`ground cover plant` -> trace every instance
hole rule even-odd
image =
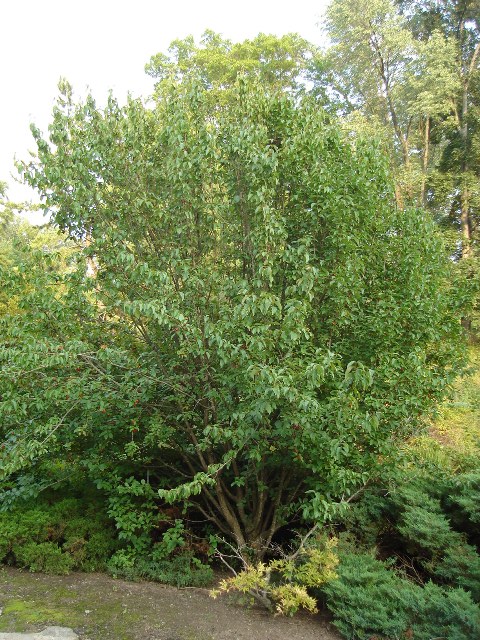
[[[81,499],[52,496],[53,500],[44,499],[33,502],[24,502],[14,508],[0,512],[0,563],[8,564],[46,573],[63,574],[68,573],[72,570],[93,571],[105,570],[107,562],[118,547],[118,541],[115,529],[107,518],[102,503],[97,501],[88,503]]]

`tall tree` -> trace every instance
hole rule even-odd
[[[339,110],[347,117],[347,125],[356,130],[368,130],[384,137],[396,175],[398,204],[412,200],[429,207],[440,217],[452,221],[462,234],[458,253],[465,258],[471,256],[478,222],[480,199],[478,181],[480,162],[478,152],[480,31],[479,26],[480,5],[477,0],[442,1],[416,0],[395,3],[391,0],[334,0],[328,9],[326,27],[333,44],[323,57],[317,84],[330,84],[338,97]]]
[[[332,42],[331,46],[317,58],[317,73],[313,75],[315,88],[334,98],[333,109],[339,113],[344,127],[355,134],[366,133],[382,138],[395,177],[397,206],[413,203],[430,209],[444,230],[449,252],[458,264],[458,287],[477,281],[479,277],[477,251],[480,210],[480,35],[479,23],[480,7],[478,0],[404,0],[373,0],[333,0],[327,12],[326,28]],[[462,321],[467,329],[471,328],[473,316],[466,310]]]
[[[399,14],[391,0],[334,0],[327,9],[326,28],[332,44],[321,67],[322,72],[315,84],[325,82],[332,87],[341,115],[347,118],[346,126],[353,127],[356,131],[373,133],[383,138],[386,147],[390,152],[392,165],[397,177],[397,200],[402,203],[406,197],[412,202],[413,196],[407,177],[412,165],[412,140],[415,122],[408,108],[409,102],[408,82],[412,74],[412,63],[415,57],[414,41],[405,21]]]
[[[414,36],[422,41],[431,42],[442,38],[445,45],[444,50],[447,54],[442,61],[448,70],[449,79],[443,119],[438,125],[438,139],[444,145],[439,167],[450,189],[443,189],[443,196],[447,195],[450,219],[458,222],[462,232],[461,253],[464,258],[471,256],[475,243],[480,214],[480,156],[478,152],[480,132],[480,77],[480,2],[476,0],[444,0],[440,2],[431,0],[402,0],[397,4],[406,18]],[[443,80],[446,74],[436,80]]]
[[[296,34],[291,33],[280,37],[261,33],[251,40],[235,43],[208,29],[202,36],[198,45],[191,35],[182,40],[172,41],[167,54],[161,53],[154,55],[146,66],[146,72],[157,80],[157,92],[171,79],[178,80],[193,74],[208,88],[215,103],[224,102],[239,76],[245,75],[257,78],[264,86],[281,91],[298,92],[304,88],[308,65],[316,50],[315,46]]]

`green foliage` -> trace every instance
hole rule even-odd
[[[118,547],[115,532],[98,503],[89,506],[79,499],[66,498],[50,504],[46,501],[41,501],[35,507],[27,503],[0,514],[0,561],[28,568],[32,571],[42,571],[46,573],[67,573],[71,569],[79,569],[87,571],[99,570],[105,567],[106,562]]]
[[[201,587],[210,586],[214,577],[213,570],[209,565],[202,562],[191,553],[182,553],[167,559],[154,560],[138,564],[139,576],[166,584],[170,584],[179,588],[188,586]]]
[[[213,580],[213,571],[211,567],[197,558],[190,551],[185,551],[166,557],[162,554],[157,555],[154,550],[149,556],[139,556],[133,548],[121,550],[114,554],[108,563],[107,570],[116,577],[123,577],[130,580],[146,579],[178,587],[202,587],[209,586]]]
[[[159,523],[158,505],[155,499],[155,492],[145,480],[139,481],[132,477],[127,479],[123,483],[119,482],[110,489],[111,494],[108,500],[108,514],[115,522],[119,539],[125,541],[141,554],[151,546],[151,535],[155,525]],[[106,488],[106,483],[102,483],[102,487]]]
[[[394,205],[389,170],[376,144],[347,137],[311,99],[294,100],[241,81],[233,90],[230,108],[211,115],[211,94],[196,82],[170,83],[152,111],[132,100],[123,108],[112,98],[103,111],[91,99],[74,106],[69,87],[64,85],[47,141],[34,129],[40,157],[22,168],[26,179],[40,190],[57,225],[84,247],[67,273],[46,268],[46,255],[37,256],[28,271],[29,295],[22,298],[22,319],[11,313],[1,322],[1,413],[5,447],[0,462],[4,477],[66,455],[109,494],[111,514],[128,543],[145,549],[155,522],[156,499],[196,506],[224,533],[262,554],[279,527],[300,507],[307,518],[320,521],[333,517],[352,493],[394,461],[399,444],[417,428],[418,418],[442,396],[460,362],[456,343],[460,336],[455,299],[448,287],[450,268],[431,220],[418,210],[399,211]],[[4,284],[11,291],[26,288],[27,273],[19,268]]]
[[[373,636],[392,640],[402,637],[410,637],[416,640],[430,640],[434,637],[443,637],[453,640],[474,640],[480,632],[480,608],[472,602],[470,595],[461,589],[444,589],[430,582],[421,587],[395,574],[388,565],[375,559],[371,555],[348,553],[342,555],[338,569],[338,578],[322,587],[327,596],[327,604],[334,616],[334,623],[345,637],[354,640],[368,640]]]
[[[14,550],[14,546],[21,546],[29,541],[37,543],[46,540],[49,534],[49,518],[47,514],[38,509],[35,509],[16,514],[2,514],[0,522],[1,522],[0,550],[1,560],[3,560]]]
[[[416,579],[420,577],[467,590],[475,601],[479,601],[480,567],[480,556],[477,551],[478,539],[478,527],[461,505],[478,501],[478,485],[464,481],[464,477],[471,478],[473,474],[442,475],[417,469],[415,478],[410,467],[396,474],[390,485],[388,493],[374,489],[366,493],[358,504],[354,505],[344,518],[344,527],[348,533],[341,535],[346,540],[356,539],[356,544],[367,549],[377,545],[382,552],[396,556],[396,562]],[[463,487],[460,495],[455,494],[457,487]]]
[[[39,572],[55,574],[68,574],[75,564],[75,558],[62,550],[57,543],[49,542],[38,543],[31,542],[15,548],[15,561],[18,566],[28,568],[33,572]]]
[[[146,73],[156,79],[156,87],[158,95],[172,79],[179,81],[188,76],[196,76],[210,91],[214,109],[232,99],[232,90],[238,78],[245,75],[257,78],[263,85],[279,91],[297,92],[305,85],[305,77],[309,62],[316,48],[297,34],[288,34],[281,37],[261,33],[253,39],[235,43],[208,29],[202,36],[199,44],[195,43],[193,37],[189,36],[182,40],[175,40],[170,44],[167,55],[160,53],[153,55],[146,67]]]
[[[456,546],[452,545],[446,549],[441,559],[435,567],[434,572],[435,577],[448,584],[460,587],[471,594],[473,600],[480,603],[480,556],[474,546],[461,542]]]
[[[431,210],[444,231],[450,253],[456,260],[467,259],[458,269],[455,284],[461,288],[475,286],[477,293],[475,314],[467,300],[462,313],[466,329],[478,322],[478,223],[480,212],[479,170],[480,166],[480,86],[479,79],[480,29],[478,0],[439,2],[432,0],[331,0],[326,13],[326,29],[332,44],[317,56],[312,75],[315,93],[329,103],[329,110],[341,114],[343,126],[353,135],[380,135],[395,175],[397,204],[401,208],[408,204],[415,203]]]
[[[397,525],[399,533],[412,545],[418,546],[428,551],[435,558],[439,556],[445,548],[451,545],[456,541],[456,534],[451,530],[449,522],[445,515],[441,513],[440,505],[429,499],[426,495],[427,505],[422,506],[412,505],[407,503],[403,505],[402,513],[400,517]],[[418,496],[423,497],[419,491]]]
[[[440,500],[433,499],[427,494],[414,487],[409,496],[403,497],[400,515],[396,523],[396,529],[403,539],[403,547],[430,575],[440,579],[448,584],[459,586],[470,591],[474,600],[480,601],[480,557],[476,548],[466,542],[467,534],[472,534],[476,529],[475,524],[467,519],[460,519],[452,505],[442,508]],[[445,491],[447,495],[453,483],[446,483]],[[461,531],[453,529],[453,522]],[[417,503],[412,505],[412,494]],[[476,490],[471,495],[476,498]]]
[[[375,559],[370,555],[356,555],[351,553],[342,555],[340,563],[337,569],[338,579],[324,586],[324,591],[327,596],[327,604],[334,616],[334,623],[346,638],[359,638],[363,640],[378,634],[388,638],[401,637],[409,626],[408,615],[404,606],[405,590],[411,588],[409,583],[400,579],[384,564]]]
[[[12,281],[15,272],[22,269],[26,270],[35,263],[37,257],[45,257],[51,268],[54,263],[57,270],[67,269],[74,249],[73,243],[67,241],[66,237],[55,228],[49,225],[33,226],[19,214],[24,214],[30,208],[26,205],[14,204],[3,197],[0,189],[0,276],[5,284]],[[31,291],[28,281],[24,281],[25,286],[13,290],[4,285],[0,290],[0,317],[6,313],[21,312],[20,298]]]
[[[185,530],[184,522],[178,518],[170,527],[168,516],[159,512],[157,504],[147,502],[152,499],[152,490],[147,484],[129,479],[124,485],[117,487],[117,494],[110,499],[106,507],[93,492],[81,498],[66,497],[62,499],[55,493],[46,492],[50,499],[44,495],[32,505],[31,501],[17,501],[16,506],[0,513],[0,562],[47,573],[65,574],[71,570],[94,571],[106,569],[116,575],[132,579],[144,578],[179,586],[205,586],[213,580],[212,568],[194,556],[189,534]],[[72,486],[77,485],[71,477]]]
[[[480,440],[478,354],[474,348],[470,352],[471,366],[467,375],[457,380],[451,396],[439,409],[436,420],[431,422],[429,433],[413,439],[404,447],[402,465],[385,476],[382,482],[368,488],[341,518],[342,524],[339,536],[344,547],[348,543],[350,550],[376,548],[380,557],[392,556],[395,565],[416,581],[431,581],[442,587],[460,587],[469,593],[473,601],[480,602],[480,562],[478,529],[480,484],[478,457]]]
[[[473,474],[471,478],[467,476],[463,477],[452,492],[452,499],[466,490],[475,482],[478,455],[480,451],[480,354],[477,348],[471,348],[469,354],[469,367],[465,375],[457,378],[451,397],[439,407],[435,421],[431,426],[431,436],[424,441],[425,446],[420,453],[417,442],[413,450],[418,451],[417,458],[423,460],[427,449],[435,448],[444,452],[445,458],[443,466],[451,476],[451,470],[460,469],[465,471],[472,470]],[[472,503],[471,508],[476,509]]]
[[[152,555],[156,561],[162,559],[169,557],[174,552],[185,545],[185,539],[184,535],[185,531],[184,525],[181,520],[176,520],[174,525],[166,530],[163,534],[161,542],[156,544],[155,549]]]
[[[412,628],[414,637],[420,640],[428,640],[435,636],[442,636],[454,640],[472,640],[480,634],[480,608],[472,602],[470,595],[461,589],[443,589],[429,581],[423,589],[418,588],[412,591],[409,606],[413,620]]]
[[[460,514],[457,516],[462,519],[466,519],[472,523],[476,524],[480,523],[480,470],[473,470],[459,476],[453,484],[452,489],[456,491],[449,496],[449,503],[460,508],[464,515]]]

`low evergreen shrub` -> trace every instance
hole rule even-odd
[[[373,636],[380,636],[386,638],[400,638],[409,627],[409,619],[405,604],[408,597],[407,591],[413,586],[408,581],[403,581],[386,565],[367,554],[357,555],[352,553],[342,554],[337,570],[338,578],[325,585],[322,590],[327,595],[327,605],[334,617],[334,624],[347,639],[369,640]]]
[[[40,543],[31,542],[15,547],[14,551],[16,564],[21,567],[26,568],[33,572],[41,572],[49,574],[68,574],[75,564],[75,560],[73,556],[64,552],[58,544],[53,542],[44,542]]]
[[[167,558],[157,558],[150,556],[138,557],[134,548],[119,550],[110,560],[107,566],[108,572],[115,577],[120,577],[130,580],[146,579],[178,587],[202,587],[209,586],[212,582],[214,577],[212,568],[207,564],[203,563],[190,552],[182,552]]]
[[[473,600],[480,603],[480,557],[475,547],[467,544],[461,544],[447,548],[441,560],[435,568],[434,573],[436,577],[445,583],[460,587],[470,592]]]
[[[451,640],[477,640],[480,636],[480,608],[472,600],[471,595],[462,589],[444,588],[429,582],[423,587],[398,575],[388,563],[382,562],[367,554],[343,553],[337,570],[338,578],[326,584],[322,589],[326,596],[327,605],[334,617],[334,624],[348,640],[370,640],[374,637],[386,640],[397,640],[402,637],[414,640],[431,640],[436,637]]]
[[[114,527],[102,511],[100,504],[87,504],[78,498],[64,498],[50,504],[47,500],[34,506],[27,503],[5,512],[0,512],[0,563],[7,563],[35,571],[64,574],[73,569],[92,571],[104,569],[107,562],[119,545]]]

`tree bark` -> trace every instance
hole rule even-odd
[[[430,136],[430,116],[427,115],[425,120],[424,141],[422,164],[422,176],[421,191],[420,198],[421,206],[426,207],[427,203],[426,196],[426,183],[428,166],[429,158]]]

